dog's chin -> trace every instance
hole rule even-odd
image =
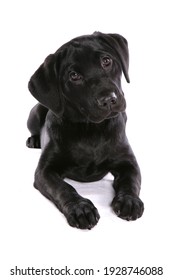
[[[120,112],[110,112],[109,114],[103,115],[93,115],[91,114],[86,116],[88,122],[96,123],[100,123],[104,121],[105,120],[117,117],[118,116]]]

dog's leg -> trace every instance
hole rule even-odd
[[[41,129],[45,121],[45,120],[48,110],[48,109],[39,103],[33,107],[29,115],[28,121],[27,122],[27,126],[29,130],[31,133],[31,137],[28,138],[26,142],[27,147],[32,148],[39,148],[41,147],[40,142],[40,135]]]
[[[141,181],[141,176],[139,167],[135,157],[129,146],[130,153],[126,153],[122,156],[120,161],[115,163],[114,167],[111,172],[114,176],[114,181],[113,185],[116,194],[112,202],[112,206],[115,213],[121,218],[127,220],[135,220],[142,216],[144,209],[144,205],[139,197]]]
[[[46,197],[52,201],[65,216],[68,222],[71,226],[83,229],[90,229],[96,225],[99,219],[99,214],[97,210],[91,201],[87,199],[80,196],[73,187],[62,179],[63,167],[65,160],[60,154],[56,153],[50,143],[49,143],[44,150],[42,154],[37,168],[35,174],[35,179],[34,186]],[[64,164],[67,165],[67,162]]]

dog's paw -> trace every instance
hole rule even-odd
[[[87,199],[81,199],[80,201],[76,202],[71,202],[66,205],[65,215],[70,226],[75,227],[82,229],[90,229],[94,227],[97,223],[100,217],[98,211],[91,201]]]
[[[128,221],[132,220],[136,220],[136,219],[141,217],[143,213],[144,209],[144,205],[140,198],[138,196],[126,195],[118,195],[113,199],[112,203],[112,207],[117,216]]]
[[[40,141],[40,136],[38,135],[32,135],[32,136],[28,138],[26,142],[26,146],[30,148],[41,148]]]

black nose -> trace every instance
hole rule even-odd
[[[103,97],[102,97],[98,99],[97,100],[99,107],[108,108],[106,107],[111,107],[115,105],[117,101],[117,97],[113,91],[109,96]]]

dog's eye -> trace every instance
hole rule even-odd
[[[78,81],[82,80],[82,76],[76,72],[74,71],[73,71],[69,74],[70,80],[76,82],[74,81]]]
[[[105,56],[101,58],[101,64],[103,68],[106,68],[111,66],[112,64],[112,60],[109,56]]]

